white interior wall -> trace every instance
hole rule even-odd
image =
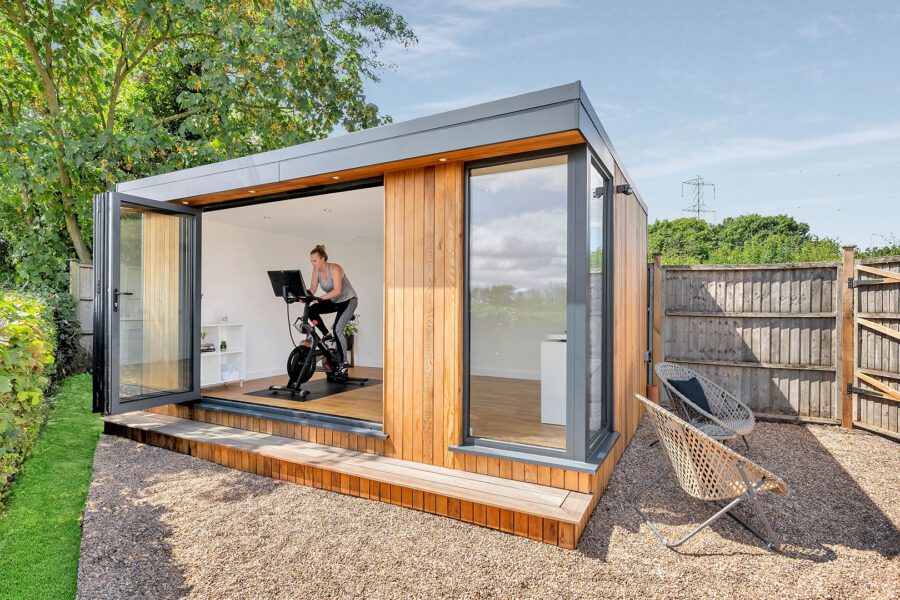
[[[308,286],[311,269],[307,253],[318,243],[324,243],[331,261],[342,265],[358,294],[359,332],[355,341],[355,363],[360,366],[382,367],[383,361],[383,242],[346,244],[337,239],[292,236],[216,221],[215,212],[204,215],[202,247],[202,323],[217,323],[224,312],[230,323],[240,323],[246,325],[247,379],[283,374],[287,357],[293,347],[289,335],[284,301],[274,295],[266,273],[270,270],[301,269]],[[302,306],[298,304],[291,307],[292,320],[301,314]],[[327,315],[326,324],[331,328],[334,315]]]

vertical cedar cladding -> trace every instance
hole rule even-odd
[[[462,280],[463,163],[457,162],[385,173],[385,382],[384,432],[390,437],[385,446],[385,455],[431,464],[453,466],[453,458],[447,447],[461,442]]]
[[[390,437],[385,443],[385,455],[525,481],[521,464],[502,460],[481,458],[451,453],[447,448],[462,441],[462,304],[464,163],[449,163],[431,167],[385,173],[385,292],[384,431]],[[647,347],[647,213],[633,195],[614,195],[614,251],[613,260],[615,328],[614,357],[614,430],[621,435],[596,477],[570,472],[572,482],[565,480],[563,470],[544,468],[552,478],[555,471],[561,481],[544,483],[570,489],[599,492],[604,489],[613,468],[636,430],[642,411],[632,394],[646,392],[647,372],[643,354]],[[615,173],[616,184],[626,180],[618,168]]]

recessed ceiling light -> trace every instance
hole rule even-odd
[[[184,205],[188,205],[190,203],[186,201],[182,201],[183,206]]]
[[[340,178],[341,177],[334,175],[336,176],[332,176],[332,179],[335,180],[339,180]]]
[[[448,159],[445,157],[440,157],[438,160],[441,162],[447,162]]]
[[[248,190],[248,193],[255,194],[256,192],[256,190]]]

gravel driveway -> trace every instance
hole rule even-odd
[[[576,551],[569,551],[437,516],[242,473],[179,454],[105,435],[99,444],[85,515],[77,597],[87,599],[181,598],[424,597],[668,597],[759,597],[898,598],[900,589],[900,445],[874,435],[832,427],[760,423],[751,437],[753,458],[786,480],[791,490],[787,496],[764,495],[762,501],[784,541],[782,555],[771,554],[738,525],[725,518],[690,541],[677,552],[666,549],[638,519],[627,500],[638,484],[665,466],[661,449],[648,447],[653,435],[646,418],[620,464]],[[711,513],[709,506],[685,497],[671,479],[641,502],[667,535],[679,535]]]

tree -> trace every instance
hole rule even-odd
[[[810,234],[809,225],[786,215],[768,216],[749,214],[724,219],[721,224],[711,224],[697,218],[683,218],[672,220],[658,220],[648,227],[650,254],[662,252],[664,264],[750,264],[828,261],[838,260],[840,255],[837,241],[826,238],[819,238]]]
[[[786,215],[768,216],[762,216],[758,214],[749,214],[736,217],[726,217],[720,224],[713,227],[718,246],[731,247],[741,247],[748,241],[752,239],[760,241],[769,236],[780,236],[785,240],[796,240],[799,244],[809,240],[809,225],[798,221]]]
[[[670,257],[679,257],[681,262],[690,263],[704,262],[708,257],[715,243],[714,237],[710,224],[699,218],[681,218],[673,220],[657,220],[648,227],[649,243],[649,250],[651,254],[660,253]]]
[[[119,181],[323,138],[339,126],[351,131],[388,122],[365,97],[363,86],[386,68],[377,56],[387,41],[409,46],[416,39],[403,18],[384,5],[371,0],[176,0],[163,3],[144,0],[74,0],[66,3],[29,0],[0,0],[0,186],[5,204],[32,222],[39,217],[49,227],[58,219],[80,261],[89,261],[92,253],[84,232],[91,220],[91,196]]]

